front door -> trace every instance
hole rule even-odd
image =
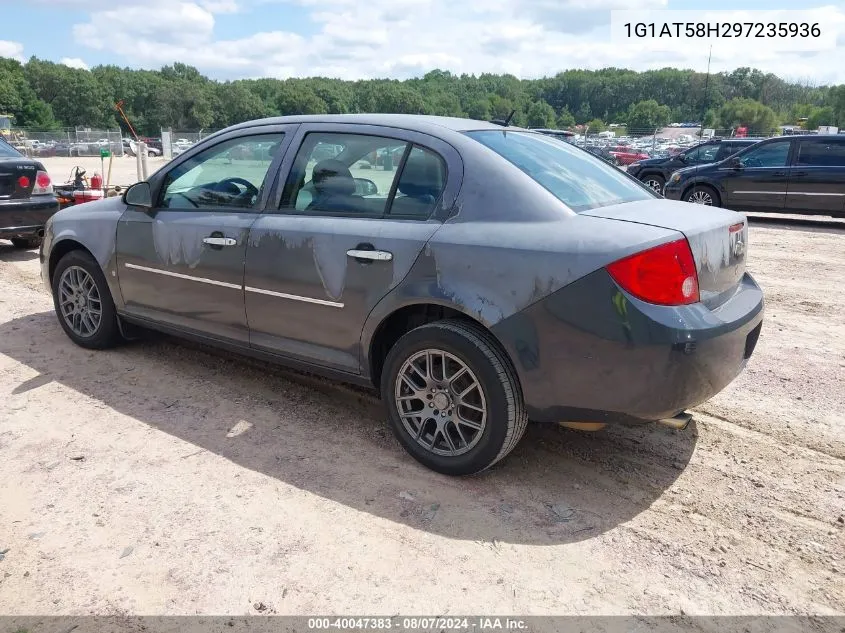
[[[284,132],[271,133],[230,133],[213,145],[175,163],[166,174],[157,176],[158,189],[154,193],[155,206],[151,211],[129,207],[118,224],[116,242],[119,281],[126,313],[179,328],[249,344],[243,297],[243,268],[249,229],[258,216],[258,208],[271,164],[280,162],[284,143]]]
[[[757,145],[735,157],[738,162],[736,166],[731,166],[729,161],[720,168],[727,196],[722,205],[732,209],[756,211],[780,211],[784,208],[786,197],[791,140],[778,140]]]
[[[359,125],[303,125],[281,170],[288,175],[279,195],[279,209],[265,214],[252,226],[246,255],[245,298],[252,347],[352,373],[360,372],[359,344],[363,325],[373,306],[406,276],[427,241],[442,223],[431,217],[459,187],[461,171],[458,153],[444,142],[417,133]]]
[[[845,138],[839,139],[819,138],[817,139],[803,139],[799,141],[793,166],[790,170],[786,207],[788,211],[796,213],[830,214],[840,217],[845,211]]]

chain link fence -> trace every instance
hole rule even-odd
[[[84,128],[67,128],[56,130],[41,130],[25,128],[13,128],[7,140],[20,152],[31,158],[43,158],[56,156],[65,157],[89,157],[100,156],[101,150],[107,150],[117,157],[122,157],[126,149],[119,129],[108,130]]]
[[[172,158],[182,153],[203,139],[218,131],[219,130],[201,130],[197,132],[183,131],[177,131],[162,128],[160,139],[151,139],[154,147],[156,143],[160,143],[162,152],[165,158]]]

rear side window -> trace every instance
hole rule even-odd
[[[622,203],[654,199],[656,195],[616,168],[568,143],[535,133],[501,130],[470,131],[466,134],[500,155],[532,178],[575,212],[579,212]]]
[[[418,218],[427,218],[433,210],[445,186],[446,170],[444,161],[435,153],[423,148],[414,146],[411,150],[403,167],[396,189],[396,194],[389,211],[390,216]]]
[[[811,139],[813,140],[803,140],[800,144],[796,164],[802,166],[837,167],[841,167],[845,166],[845,139],[839,140]]]
[[[17,158],[22,156],[22,154],[16,150],[6,142],[0,138],[0,157],[9,158]]]

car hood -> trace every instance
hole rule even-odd
[[[661,164],[667,161],[669,159],[664,157],[665,158],[646,158],[636,161],[642,166],[654,165]]]

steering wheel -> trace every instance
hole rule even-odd
[[[217,191],[226,191],[225,186],[229,184],[236,185],[240,185],[245,188],[245,192],[238,191],[235,195],[249,194],[251,196],[257,195],[259,191],[251,182],[239,177],[230,177],[222,180],[217,183],[214,188]]]

